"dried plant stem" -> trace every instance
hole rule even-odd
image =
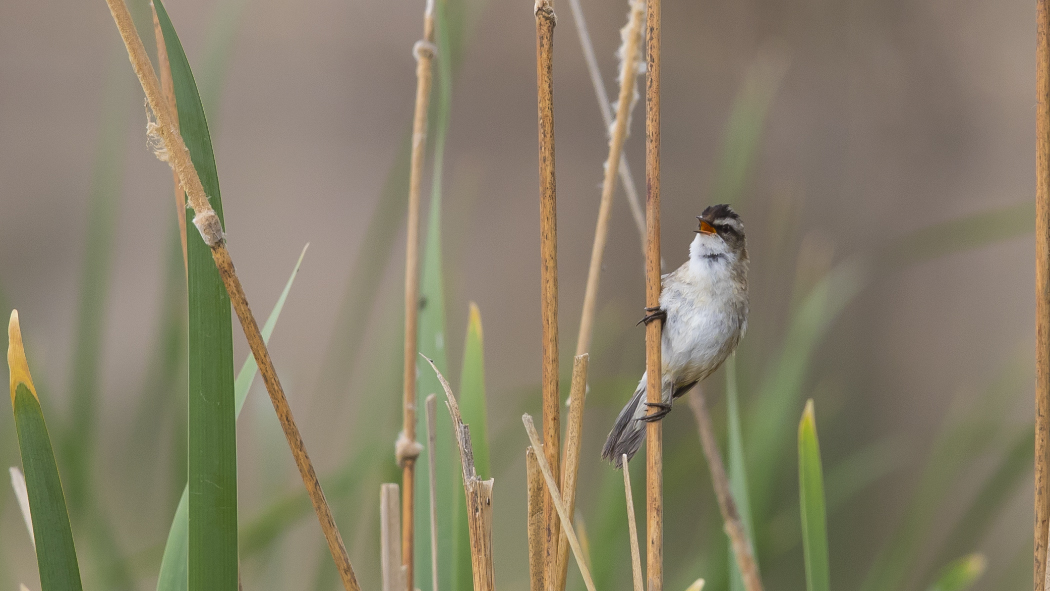
[[[173,78],[167,54],[166,43],[155,8],[151,1],[150,5],[153,19],[154,31],[157,48],[157,59],[160,70],[161,89],[171,113],[176,114],[173,118],[173,123],[178,130],[179,124]],[[188,263],[186,221],[186,203],[185,194],[180,185],[177,172],[172,170],[173,182],[178,225],[184,263],[184,270],[188,276]]]
[[[460,455],[467,509],[468,529],[472,563],[474,591],[495,591],[492,545],[492,497],[493,479],[481,480],[477,475],[475,467],[469,427],[464,424],[455,398],[447,381],[431,360],[427,359],[437,376],[446,394],[446,405],[451,415]]]
[[[569,0],[575,26],[581,45],[589,73],[606,129],[611,129],[613,122],[609,98],[606,92],[589,33],[579,0]],[[639,235],[642,252],[645,253],[645,240],[646,234],[644,214],[633,178],[626,157],[621,153],[617,169],[619,173],[629,207]]]
[[[403,579],[405,571],[401,556],[400,492],[397,484],[386,483],[381,485],[380,506],[381,565],[382,585],[383,591],[401,591],[405,588]]]
[[[1035,504],[1034,585],[1037,590],[1043,584],[1047,569],[1048,526],[1050,526],[1050,441],[1050,9],[1049,0],[1037,0],[1037,49],[1036,188],[1036,373],[1035,396],[1036,400],[1034,500]]]
[[[436,394],[429,394],[425,401],[427,428],[429,476],[430,534],[431,548],[431,557],[432,591],[438,591],[438,556],[437,533],[436,474]]]
[[[661,290],[660,239],[660,57],[661,27],[660,0],[647,0],[646,50],[647,58],[646,95],[646,220],[647,224],[646,243],[646,307],[658,308]],[[662,421],[647,422],[646,431],[647,499],[647,591],[663,591]],[[647,397],[648,403],[660,403],[662,388],[661,336],[663,321],[654,321],[646,325]],[[657,412],[657,407],[650,407],[651,412]]]
[[[593,330],[602,260],[607,241],[612,199],[616,187],[617,165],[622,155],[624,143],[626,139],[631,108],[634,104],[635,86],[641,27],[645,6],[643,0],[631,0],[627,24],[622,33],[620,85],[615,122],[612,127],[608,156],[605,165],[600,204],[592,250],[575,355],[581,355],[589,351]]]
[[[221,276],[267,389],[312,503],[346,591],[359,591],[359,587],[343,543],[298,429],[255,319],[251,311],[227,249],[218,217],[210,205],[187,148],[173,121],[174,117],[163,98],[158,80],[123,0],[106,0],[112,15],[128,51],[130,60],[157,120],[157,131],[167,150],[170,163],[174,169],[195,213],[194,222],[212,253],[213,259]]]
[[[555,159],[553,96],[553,36],[556,19],[551,0],[537,0],[535,6],[537,50],[537,67],[540,210],[541,264],[542,374],[541,378],[544,440],[543,452],[552,470],[558,470],[560,450],[560,404],[558,380],[558,306]],[[558,516],[551,504],[555,499],[548,499],[545,504],[545,587],[550,591],[556,591],[554,586],[557,579],[557,565]]]
[[[710,417],[707,412],[702,388],[694,388],[689,398],[689,403],[697,423],[703,451],[708,463],[718,503],[738,566],[741,573],[745,589],[749,591],[762,591],[763,588],[753,553],[753,548],[739,515],[737,507],[732,495],[728,478],[717,445]]]
[[[526,451],[527,489],[527,526],[529,557],[530,591],[544,591],[543,571],[544,567],[544,535],[545,525],[543,512],[545,504],[544,483],[537,459],[537,453],[531,445]]]
[[[416,443],[416,388],[419,297],[419,255],[420,197],[426,141],[427,119],[432,83],[432,63],[435,52],[434,39],[434,1],[428,0],[425,6],[423,38],[415,46],[417,84],[412,137],[406,240],[405,291],[405,312],[403,360],[403,419],[402,438],[398,444],[398,461],[402,468],[402,556],[407,570],[406,591],[415,589],[414,572],[414,535],[415,463],[419,452]]]
[[[573,370],[570,391],[570,406],[561,476],[561,489],[564,495],[562,499],[566,507],[568,515],[574,516],[576,491],[582,434],[583,412],[585,402],[589,355],[583,354],[574,357]],[[560,591],[565,589],[567,573],[569,548],[564,530],[558,536],[558,576],[556,589]]]
[[[541,472],[548,489],[548,498],[552,499],[556,510],[561,518],[560,523],[562,529],[565,533],[578,565],[588,591],[596,591],[592,577],[586,563],[582,549],[572,527],[571,517],[568,513],[550,467],[542,454],[537,456],[537,461]],[[531,415],[525,414],[522,418],[529,438],[534,448],[540,445],[539,437],[537,433]]]
[[[633,495],[630,481],[629,466],[627,455],[623,453],[622,460],[622,469],[624,481],[631,550],[634,591],[644,591],[640,560],[640,552],[638,544],[637,529],[634,507]]]

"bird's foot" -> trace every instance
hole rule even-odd
[[[657,412],[643,416],[639,420],[646,422],[655,422],[660,420],[670,413],[672,407],[671,403],[662,403],[664,402],[654,403],[646,402],[644,403],[647,407],[660,409]]]
[[[662,322],[666,322],[667,318],[667,311],[657,305],[656,307],[646,307],[645,310],[646,314],[636,325],[644,324],[647,325],[656,320],[660,320]]]

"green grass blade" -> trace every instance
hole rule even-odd
[[[237,376],[235,383],[235,394],[236,408],[235,415],[239,416],[244,405],[248,393],[257,373],[258,365],[253,355],[249,354]],[[263,326],[261,332],[264,342],[268,342],[281,312],[309,245],[307,244],[303,249],[275,305]]]
[[[750,507],[750,497],[746,472],[742,430],[740,419],[735,355],[731,355],[725,364],[728,434],[728,475],[732,494],[742,523],[753,546],[754,532]],[[744,591],[745,586],[731,545],[729,551],[729,578],[731,591]]]
[[[713,203],[728,203],[739,206],[757,153],[769,108],[786,70],[784,59],[778,54],[769,53],[761,56],[749,67],[744,84],[734,101],[726,128]]]
[[[451,112],[452,60],[440,58],[451,54],[447,1],[439,1],[436,5],[437,77],[436,118],[434,124],[434,162],[431,198],[420,288],[421,302],[419,321],[418,351],[433,361],[440,372],[447,373],[446,330],[444,300],[444,282],[442,260],[441,223],[444,146]],[[452,575],[454,560],[455,523],[466,517],[455,502],[458,482],[458,455],[453,445],[451,416],[446,412],[438,412],[436,420],[435,468],[437,519],[438,589],[453,589]],[[429,512],[427,508],[429,473],[427,462],[417,462],[416,467],[416,505],[420,510],[415,511],[415,585],[422,591],[431,591],[432,579]],[[418,364],[417,408],[424,409],[426,395],[443,391],[435,373]],[[424,413],[417,413],[417,433],[426,433]],[[420,359],[416,363],[426,364],[426,360]],[[450,565],[442,570],[441,565]]]
[[[187,484],[183,491],[170,528],[162,559],[157,587],[157,591],[182,591],[187,589],[188,582],[189,518],[188,495],[189,489]],[[234,398],[236,402],[236,415],[239,416],[257,372],[257,365],[253,356],[249,354],[235,380]],[[303,250],[284,288],[261,331],[264,341],[268,343],[306,252],[308,245]],[[309,510],[309,502],[303,497],[303,502]]]
[[[34,532],[41,591],[78,591],[82,589],[78,563],[65,501],[57,465],[37,394],[30,375],[22,341],[17,312],[13,312],[10,319],[8,360],[14,420],[22,459],[22,467],[26,482]]]
[[[470,427],[476,469],[480,478],[487,478],[491,476],[487,423],[484,371],[484,358],[482,324],[479,310],[475,303],[471,302],[463,358],[458,400],[464,423]],[[466,518],[466,500],[462,486],[456,488],[456,507],[462,510],[460,514],[464,517],[456,520],[456,533],[454,541],[453,589],[470,589],[473,584],[468,524]]]
[[[912,264],[947,254],[1029,234],[1034,231],[1035,208],[1031,200],[965,216],[916,230],[888,244],[877,256],[882,263],[891,267]]]
[[[81,269],[81,283],[77,314],[70,389],[70,406],[72,421],[62,440],[64,457],[67,465],[66,478],[70,493],[70,512],[78,521],[93,503],[92,460],[95,448],[98,413],[99,375],[108,288],[113,258],[113,244],[124,169],[129,100],[132,95],[126,72],[127,56],[122,50],[123,55],[115,56],[109,68],[103,92],[103,112],[88,205],[87,233]]]
[[[788,465],[785,442],[790,441],[794,410],[801,402],[804,383],[816,348],[834,321],[846,306],[860,291],[865,282],[865,276],[855,263],[845,262],[834,268],[812,288],[792,313],[781,353],[760,384],[754,407],[748,416],[747,424],[751,435],[746,444],[747,455],[750,459],[750,470],[753,514],[755,523],[766,523],[772,507],[774,486],[779,466]]]
[[[237,473],[232,324],[230,301],[207,246],[196,231],[188,231],[189,365],[189,440],[188,445],[189,529],[188,577],[190,590],[233,591],[238,588]],[[209,200],[223,224],[222,203],[211,140],[204,111],[186,55],[162,3],[154,2],[167,49],[174,83],[181,131]]]
[[[982,540],[1008,502],[1016,493],[1019,488],[1027,483],[1031,473],[1034,460],[1034,430],[1025,427],[1012,441],[996,467],[986,478],[967,508],[962,513],[963,517],[952,526],[944,537],[947,542],[945,548],[939,553],[940,559],[935,563],[942,563],[952,556],[956,556],[962,553],[961,547],[974,547]]]
[[[798,452],[801,518],[807,587],[807,591],[830,591],[830,576],[824,489],[819,445],[815,420],[813,400],[809,399],[799,425],[798,440]]]
[[[949,564],[940,572],[935,583],[929,587],[927,591],[963,591],[971,586],[986,570],[987,562],[984,556],[978,553],[974,553],[958,559]]]

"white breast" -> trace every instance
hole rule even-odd
[[[678,270],[666,276],[660,301],[668,316],[663,332],[662,347],[662,359],[665,374],[678,386],[702,380],[719,367],[734,349],[746,327],[747,307],[747,294],[733,284],[726,260],[690,260]]]

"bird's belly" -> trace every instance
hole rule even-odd
[[[739,337],[742,319],[732,310],[717,306],[689,306],[688,309],[670,310],[667,324],[664,329],[662,344],[662,359],[665,373],[671,377],[676,385],[680,385],[702,380],[719,367],[733,349]]]

